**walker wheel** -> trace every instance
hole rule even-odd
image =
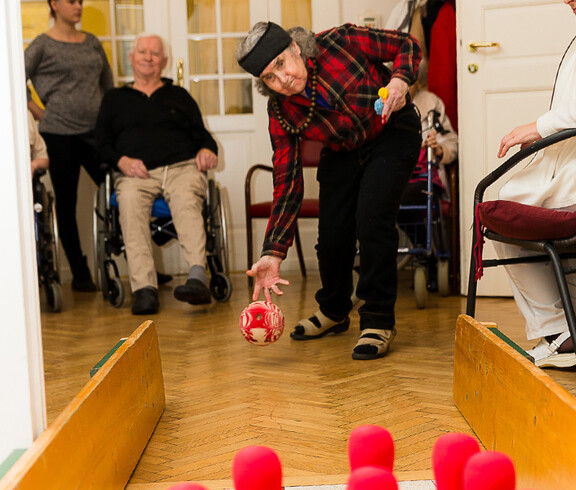
[[[419,265],[414,268],[414,296],[417,309],[422,309],[426,307],[427,301],[427,286],[426,269],[424,265]]]
[[[451,293],[450,281],[449,272],[449,260],[439,260],[437,264],[437,273],[438,287],[438,291],[441,296],[449,296]]]
[[[55,312],[56,313],[62,311],[62,292],[61,285],[57,282],[48,282],[45,286],[45,291],[47,302],[51,312]]]

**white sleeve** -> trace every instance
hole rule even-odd
[[[543,114],[537,120],[537,129],[539,134],[543,137],[545,137],[567,128],[576,128],[576,99],[574,99],[562,107],[555,108]]]

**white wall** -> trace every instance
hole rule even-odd
[[[45,427],[44,379],[34,237],[29,146],[27,132],[25,82],[23,60],[20,7],[20,0],[4,0],[0,5],[0,66],[10,67],[10,77],[0,77],[0,147],[2,151],[2,162],[0,166],[0,207],[2,215],[2,241],[0,247],[0,269],[2,273],[0,284],[0,394],[0,463],[13,449],[29,447],[33,440]]]
[[[398,3],[398,0],[342,0],[342,16],[343,22],[360,23],[359,15],[370,12],[378,14],[381,22],[380,27],[384,26],[393,8]]]

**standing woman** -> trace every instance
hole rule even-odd
[[[260,91],[269,97],[268,110],[270,135],[274,152],[274,204],[260,258],[247,273],[255,279],[254,300],[263,289],[266,300],[271,301],[271,292],[282,294],[278,286],[288,284],[280,275],[280,266],[292,241],[303,193],[300,139],[321,141],[324,145],[317,172],[320,204],[317,251],[322,287],[315,295],[320,309],[310,317],[299,321],[291,335],[291,339],[304,341],[346,331],[350,322],[352,276],[357,240],[360,248],[360,272],[356,295],[365,302],[360,308],[360,337],[351,355],[355,359],[365,360],[381,358],[386,354],[395,335],[395,305],[397,293],[397,265],[398,235],[395,225],[400,199],[417,162],[421,144],[420,120],[407,91],[416,80],[421,51],[415,39],[406,33],[360,27],[349,24],[331,29],[317,35],[301,27],[285,30],[271,22],[260,22],[255,25],[240,45],[237,54],[238,63],[256,78]],[[375,113],[374,104],[381,86],[386,86],[389,94],[383,104],[382,117]],[[391,71],[384,69],[383,62],[393,62]]]
[[[72,289],[79,291],[96,291],[95,286],[81,248],[76,217],[77,192],[80,170],[82,165],[96,184],[102,182],[104,176],[96,159],[93,132],[101,100],[104,93],[113,86],[112,73],[103,49],[98,39],[92,34],[76,29],[76,24],[81,20],[83,8],[81,0],[47,0],[54,26],[36,38],[25,51],[26,76],[32,83],[45,109],[40,108],[29,96],[28,107],[39,122],[39,130],[46,143],[50,162],[49,170],[56,198],[56,212],[60,238],[73,274]]]

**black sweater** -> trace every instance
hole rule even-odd
[[[207,148],[217,154],[217,144],[205,127],[197,104],[185,89],[173,85],[171,80],[162,78],[164,85],[148,97],[143,93],[128,86],[113,89],[107,92],[102,101],[96,125],[96,135],[101,161],[115,167],[122,156],[141,159],[149,170],[155,168],[194,158],[200,149]]]

